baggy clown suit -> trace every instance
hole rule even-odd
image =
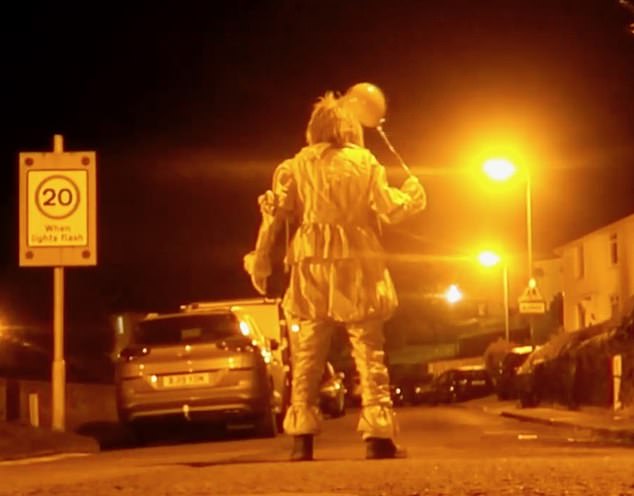
[[[362,407],[358,428],[364,438],[395,438],[398,430],[390,396],[388,371],[384,362],[383,322],[391,316],[398,304],[396,292],[385,262],[384,252],[376,232],[377,218],[386,223],[396,223],[424,209],[426,204],[425,190],[414,176],[409,177],[399,189],[388,185],[385,169],[367,148],[351,143],[311,142],[310,125],[307,133],[309,144],[294,157],[280,164],[274,173],[272,189],[259,197],[262,220],[254,251],[245,256],[245,268],[257,289],[264,294],[266,277],[271,273],[270,253],[276,236],[289,220],[299,224],[287,248],[286,263],[290,270],[290,280],[281,305],[293,330],[291,343],[292,377],[291,403],[283,423],[285,433],[296,436],[319,433],[321,417],[318,407],[318,392],[335,323],[343,324],[347,330],[361,387]]]

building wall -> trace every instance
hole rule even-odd
[[[572,331],[621,316],[628,305],[628,301],[632,296],[634,285],[634,272],[632,268],[634,257],[634,215],[604,227],[562,247],[564,302],[564,328],[568,331]]]

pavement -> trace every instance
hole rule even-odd
[[[42,428],[35,428],[18,422],[0,422],[0,460],[7,461],[28,458],[36,458],[62,454],[96,453],[100,450],[98,441],[92,437],[69,432],[63,432]]]
[[[521,421],[543,424],[558,427],[573,428],[586,431],[603,440],[628,444],[634,444],[634,407],[615,411],[609,408],[588,406],[583,406],[575,410],[557,404],[549,405],[542,405],[532,408],[521,408],[517,402],[509,401],[499,401],[494,397],[490,397],[470,402],[472,407],[480,408],[486,412]]]
[[[594,407],[582,407],[575,411],[556,405],[541,406],[534,408],[520,408],[517,403],[509,401],[499,401],[493,396],[463,403],[463,407],[479,409],[488,413],[527,422],[534,422],[558,427],[575,428],[589,432],[602,439],[625,444],[634,444],[634,409],[615,411],[606,408]],[[45,457],[53,455],[67,455],[96,453],[103,449],[117,447],[115,443],[110,445],[93,432],[89,433],[60,432],[44,428],[34,428],[24,424],[9,422],[0,422],[0,461]],[[100,428],[100,433],[107,432]]]

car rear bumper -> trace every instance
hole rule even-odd
[[[224,398],[194,398],[190,400],[168,401],[140,401],[121,404],[119,410],[120,420],[127,422],[149,418],[166,417],[179,417],[187,419],[200,418],[205,418],[221,420],[225,418],[244,418],[257,416],[266,413],[269,403],[268,398],[254,398],[226,397]]]
[[[244,418],[257,416],[266,413],[271,406],[271,395],[268,387],[257,387],[255,383],[242,386],[198,388],[194,389],[139,391],[132,388],[128,388],[124,382],[118,390],[117,402],[120,420],[127,422],[143,419],[163,417],[179,417],[187,419],[200,418],[208,418],[221,420],[226,417]]]

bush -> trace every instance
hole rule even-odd
[[[483,358],[486,369],[495,385],[497,382],[502,363],[506,355],[517,345],[501,338],[491,343],[486,349]]]
[[[573,408],[581,404],[608,406],[612,400],[611,359],[615,354],[623,354],[624,361],[621,400],[627,407],[634,399],[634,371],[631,362],[634,357],[634,318],[632,315],[617,325],[615,322],[607,322],[574,332],[560,332],[533,353],[519,369],[529,387],[525,391],[544,399],[559,402]]]

